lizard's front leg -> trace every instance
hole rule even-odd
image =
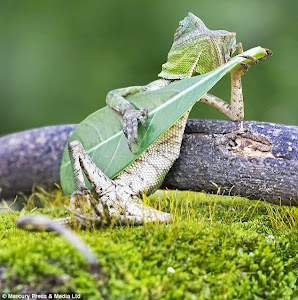
[[[134,138],[135,142],[138,143],[138,136],[137,132],[138,128],[138,121],[141,121],[142,126],[146,128],[146,124],[145,120],[148,115],[148,111],[146,107],[140,110],[136,110],[133,105],[128,102],[126,98],[137,93],[142,92],[146,90],[146,86],[133,86],[131,87],[123,88],[110,91],[107,95],[106,99],[107,105],[122,115],[123,119],[123,131],[128,141],[128,148],[132,151],[131,147],[132,143],[132,138]]]
[[[145,120],[148,116],[148,110],[149,109],[145,108],[138,110],[127,100],[130,96],[146,91],[158,89],[170,83],[166,80],[161,79],[151,82],[150,84],[143,86],[135,86],[123,88],[118,89],[110,91],[107,95],[106,100],[108,106],[123,116],[123,131],[128,141],[128,146],[131,151],[132,139],[138,144],[138,121],[141,121],[142,126],[146,128],[146,122]]]
[[[244,116],[244,108],[242,87],[241,78],[247,71],[250,67],[258,63],[260,61],[252,57],[245,57],[251,60],[251,62],[242,65],[231,72],[231,105],[221,99],[215,96],[207,93],[204,97],[199,100],[200,102],[205,103],[213,107],[230,118],[231,120],[235,121],[239,121],[243,120]],[[239,47],[239,52],[242,53],[242,44]],[[271,55],[271,52],[268,52],[266,57]]]

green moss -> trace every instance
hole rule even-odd
[[[167,192],[159,191],[146,200],[153,206],[166,211],[171,211],[174,215],[174,223],[169,225],[148,225],[137,227],[117,227],[78,232],[96,254],[101,264],[105,280],[101,281],[91,273],[85,260],[62,238],[53,233],[32,233],[20,230],[15,227],[15,220],[18,215],[30,213],[27,208],[20,213],[14,212],[0,214],[0,289],[5,292],[20,293],[25,290],[30,292],[49,291],[59,293],[73,292],[83,295],[88,299],[100,299],[101,295],[113,299],[298,299],[298,291],[296,285],[298,273],[298,224],[298,209],[294,207],[281,207],[258,201],[251,201],[237,197],[227,197],[189,192]],[[39,195],[39,197],[47,199],[45,208],[35,210],[31,213],[42,213],[56,217],[66,215],[61,203],[65,200],[57,193]],[[273,235],[275,240],[268,240],[268,235]]]

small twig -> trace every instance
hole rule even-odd
[[[22,216],[17,219],[17,225],[19,228],[31,231],[54,231],[58,233],[62,236],[74,247],[82,254],[89,263],[92,270],[96,270],[102,279],[104,278],[101,271],[101,266],[96,257],[87,244],[77,235],[73,231],[66,227],[65,227],[58,222],[50,218],[40,215],[35,216]]]

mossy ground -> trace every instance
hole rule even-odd
[[[86,230],[77,232],[96,254],[102,266],[102,270],[105,280],[101,281],[89,272],[89,268],[83,257],[61,237],[54,233],[34,233],[16,229],[15,220],[20,214],[32,214],[41,213],[56,217],[67,215],[60,203],[65,201],[59,190],[52,193],[36,193],[30,197],[28,206],[19,212],[0,213],[0,291],[7,293],[37,292],[74,293],[81,294],[83,299],[100,299],[104,297],[110,299],[298,299],[297,277],[298,273],[298,208],[277,206],[258,201],[251,201],[237,197],[226,197],[200,193],[159,191],[147,199],[151,205],[174,214],[175,221],[169,225],[148,225],[137,227],[120,227]],[[32,210],[36,197],[45,202],[45,208]],[[274,236],[274,240],[267,239],[269,235]]]

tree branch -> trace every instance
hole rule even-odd
[[[253,199],[262,199],[276,204],[289,205],[298,205],[298,127],[271,123],[252,122],[243,122],[244,130],[239,129],[242,124],[238,122],[211,120],[189,120],[185,132],[180,156],[168,174],[163,184],[163,188],[212,192],[216,193],[220,187],[220,193],[241,195]]]
[[[243,122],[243,130],[240,122],[209,120],[189,120],[186,128],[180,156],[166,177],[162,187],[174,189],[215,192],[220,188],[221,193],[241,195],[253,199],[262,199],[273,203],[285,205],[297,205],[298,193],[298,127],[271,123],[249,122]],[[17,192],[21,191],[26,194],[30,193],[34,183],[53,189],[55,182],[59,183],[59,167],[63,149],[68,138],[76,125],[62,125],[41,128],[5,136],[0,139],[0,185],[3,198],[14,197]]]

